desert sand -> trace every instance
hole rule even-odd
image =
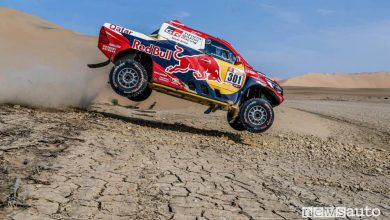
[[[290,78],[285,80],[281,80],[282,86],[307,87],[316,87],[339,88],[390,88],[390,72],[380,72],[376,73],[365,73],[343,74],[325,74],[317,73],[307,74],[300,76]]]
[[[220,111],[207,115],[202,114],[206,107],[157,93],[144,103],[134,103],[113,93],[106,82],[109,69],[88,70],[85,64],[104,61],[96,47],[96,38],[82,36],[30,15],[8,9],[0,9],[0,32],[9,34],[0,35],[0,50],[9,52],[0,58],[0,124],[0,219],[291,219],[300,219],[303,206],[340,206],[362,208],[366,207],[379,208],[382,214],[379,219],[388,219],[390,215],[390,98],[390,88],[371,88],[385,80],[369,75],[373,81],[368,88],[322,88],[323,84],[308,84],[309,87],[286,87],[286,102],[275,108],[276,117],[273,127],[264,134],[255,134],[234,131],[226,122],[226,112]],[[27,36],[33,37],[31,41],[20,44]],[[118,99],[120,105],[114,105],[112,99]]]

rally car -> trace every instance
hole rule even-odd
[[[161,27],[150,35],[146,35],[111,23],[105,23],[102,27],[99,34],[98,47],[108,59],[105,63],[88,65],[92,68],[98,68],[113,63],[114,65],[109,76],[109,82],[113,90],[118,94],[126,97],[133,101],[142,101],[148,98],[154,90],[209,106],[205,114],[219,110],[227,110],[227,122],[233,128],[240,131],[245,130],[256,133],[263,132],[270,128],[274,120],[273,107],[277,106],[283,102],[283,89],[276,81],[253,69],[233,47],[226,41],[186,26],[177,20],[173,20],[163,23]]]

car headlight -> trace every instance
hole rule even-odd
[[[268,79],[266,79],[269,86],[273,88],[274,88],[274,84],[276,84],[274,82],[267,78]]]
[[[279,93],[283,95],[283,89],[277,84],[271,80],[267,78],[266,80],[267,80],[268,85],[274,89]]]

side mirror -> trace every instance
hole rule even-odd
[[[235,65],[239,65],[243,64],[242,59],[240,56],[237,56],[236,60]]]

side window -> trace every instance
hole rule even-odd
[[[205,49],[205,53],[214,57],[225,61],[230,63],[235,64],[237,59],[235,55],[224,45],[218,42],[211,39],[207,39],[206,42]]]

